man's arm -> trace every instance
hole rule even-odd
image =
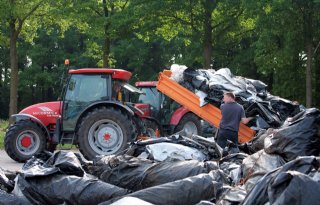
[[[253,119],[253,117],[250,117],[246,118],[245,113],[243,106],[241,106],[241,121],[243,124],[247,124],[249,121]]]
[[[255,118],[252,117],[248,117],[250,118],[241,118],[241,122],[244,124],[246,124],[253,119]]]

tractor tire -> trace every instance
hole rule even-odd
[[[9,156],[14,160],[18,162],[24,162],[29,159],[34,155],[46,149],[46,138],[44,133],[42,129],[35,123],[29,120],[21,120],[10,126],[9,130],[7,132],[4,140],[5,146],[5,150]]]
[[[48,142],[46,146],[46,150],[53,153],[56,149],[57,148],[57,144],[50,143]]]
[[[201,135],[202,133],[202,129],[201,122],[197,116],[195,114],[191,113],[188,113],[184,115],[178,124],[175,128],[174,131],[175,133],[180,131],[184,129],[187,135],[195,134],[196,135]]]
[[[94,110],[90,112],[81,120],[77,134],[78,136],[79,149],[86,159],[91,160],[98,155],[106,155],[117,154],[127,148],[127,143],[134,139],[135,131],[132,120],[127,114],[123,113],[119,110],[113,108],[109,108],[101,107]]]

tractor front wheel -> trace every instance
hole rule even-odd
[[[10,157],[14,160],[18,162],[24,162],[32,157],[33,155],[45,150],[46,146],[46,138],[42,129],[35,123],[29,120],[21,120],[10,126],[9,130],[6,132],[5,141],[4,139],[5,145],[5,150]]]
[[[126,148],[129,141],[133,139],[134,135],[134,127],[132,121],[127,114],[123,113],[119,110],[113,108],[109,108],[101,107],[103,108],[98,108],[88,113],[82,120],[79,126],[78,133],[77,131],[78,136],[79,148],[81,152],[87,159],[91,160],[97,155],[107,155],[116,154],[122,151]]]

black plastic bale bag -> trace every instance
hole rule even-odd
[[[227,205],[240,204],[245,198],[247,194],[247,193],[244,188],[243,188],[239,186],[234,187],[228,186],[224,186],[224,192],[218,200],[217,199],[216,205]]]
[[[23,197],[15,196],[17,195],[10,194],[0,189],[0,204],[3,205],[27,205],[31,204],[28,200]]]
[[[248,154],[252,154],[257,152],[263,149],[264,149],[264,141],[267,136],[271,135],[274,131],[274,129],[272,128],[270,128],[266,130],[265,129],[261,129],[255,137],[250,141],[244,144],[247,149]]]
[[[234,185],[239,183],[241,179],[241,166],[243,159],[244,159],[249,155],[242,153],[235,153],[237,154],[232,154],[228,155],[220,160],[219,162],[219,166],[221,170],[228,175],[228,177],[232,180],[231,183],[232,184]]]
[[[278,176],[282,175],[288,171],[295,171],[299,172],[303,174],[308,174],[314,169],[318,169],[319,167],[319,163],[315,157],[311,156],[307,157],[300,157],[294,160],[287,163],[281,167],[268,173],[261,178],[251,190],[247,195],[243,202],[241,203],[244,205],[263,205],[269,202],[270,202],[270,190],[271,186],[274,181]],[[304,187],[295,187],[298,189],[304,189]]]
[[[123,189],[96,179],[89,178],[89,175],[84,174],[83,177],[65,175],[66,173],[74,175],[82,172],[77,161],[72,154],[64,160],[60,158],[65,154],[58,153],[56,158],[54,157],[49,160],[50,157],[46,159],[39,159],[33,158],[27,162],[27,166],[24,166],[21,172],[17,176],[17,180],[15,188],[12,192],[17,193],[22,193],[32,204],[60,204],[64,203],[69,204],[97,204],[115,197],[124,195],[128,193],[127,189]],[[47,159],[47,163],[43,161]]]
[[[204,173],[209,173],[210,171],[219,169],[217,163],[210,161],[202,162],[195,160],[188,161],[165,162],[158,163],[146,170],[146,174],[145,178],[141,181],[141,188],[145,188],[155,186],[166,183],[171,182]]]
[[[38,153],[24,163],[22,167],[22,170],[26,170],[31,168],[35,166],[43,166],[48,159],[54,154],[52,153],[47,151],[43,151],[43,152]]]
[[[155,204],[162,205],[192,205],[197,203],[203,200],[213,200],[217,198],[222,193],[223,189],[223,183],[213,181],[213,176],[209,174],[201,174],[196,176],[190,177],[180,180],[145,189],[126,195],[127,196],[138,198],[150,203]],[[117,200],[111,200],[100,204],[105,205],[112,203]]]
[[[141,159],[127,155],[120,155],[118,156],[104,156],[100,158],[96,158],[93,166],[89,168],[89,174],[96,176],[101,180],[108,183],[121,187],[125,187],[126,189],[135,190],[139,186],[146,175],[146,171],[155,164],[151,161],[146,159]]]
[[[213,181],[218,182],[220,182],[224,184],[231,185],[232,183],[231,179],[229,178],[227,174],[220,169],[216,170],[212,170],[209,174],[212,176],[213,180]]]
[[[7,171],[3,170],[4,169],[0,168],[0,190],[3,190],[7,192],[11,192],[13,190],[14,186],[14,181],[9,179],[8,178],[6,175]]]
[[[184,70],[183,75],[184,80],[187,81],[191,82],[192,80],[193,79],[197,77],[197,76],[201,76],[201,72],[200,71],[193,68],[186,68],[188,69]]]
[[[197,142],[202,145],[207,149],[211,160],[220,160],[223,155],[223,150],[217,143],[214,139],[210,139],[197,135],[193,134],[191,137],[191,139]]]
[[[98,204],[104,201],[109,200],[115,197],[122,196],[128,193],[128,191],[110,184],[108,184],[99,180],[91,179],[85,177],[69,176],[57,174],[46,176],[41,176],[31,177],[25,178],[19,175],[17,184],[19,188],[27,199],[34,204],[85,204]]]
[[[253,188],[257,181],[267,173],[285,164],[284,160],[281,156],[277,155],[273,155],[267,154],[264,150],[260,150],[260,151],[254,154],[249,156],[243,160],[243,162],[241,166],[242,172],[242,177],[245,184],[245,187],[248,193],[252,188]]]
[[[282,127],[274,132],[274,134],[269,136],[265,139],[265,151],[270,154],[278,154],[282,156],[286,161],[292,160],[299,156],[311,156],[313,155],[318,156],[320,152],[320,111],[315,108],[311,108],[302,112],[295,116],[291,119],[288,119]]]
[[[82,167],[81,163],[77,156],[73,152],[69,151],[59,151],[55,153],[44,163],[49,166],[53,166],[58,168],[64,173],[68,175],[75,175],[81,177],[84,175],[84,171]]]
[[[142,141],[138,141],[133,144],[125,154],[137,157],[143,152],[147,152],[146,146],[149,145],[158,144],[167,142],[170,143],[183,145],[191,148],[195,148],[197,149],[207,156],[209,154],[207,148],[203,145],[187,137],[182,136],[179,134],[175,134],[167,137],[155,138],[151,139]],[[152,159],[152,156],[148,156],[151,157]]]
[[[274,180],[270,184],[268,190],[269,200],[270,204],[282,204],[299,205],[303,205],[320,204],[320,183],[314,180],[307,175],[294,171],[287,171],[289,172],[282,173],[276,176]]]
[[[300,112],[299,105],[292,102],[288,100],[281,98],[277,96],[272,96],[268,99],[270,102],[270,104],[275,111],[279,114],[282,121],[286,120],[289,117],[291,117],[299,113]]]
[[[5,176],[10,180],[14,180],[17,174],[17,171],[14,171],[3,169],[0,167],[1,172],[4,173]]]
[[[137,190],[174,181],[188,177],[197,175],[201,173],[208,173],[212,170],[218,169],[218,166],[216,162],[206,161],[208,162],[202,162],[195,160],[186,161],[164,162],[153,163],[149,160],[141,159],[126,155],[121,155],[119,156],[106,156],[95,162],[95,166],[91,168],[92,172],[88,172],[98,177],[103,181],[114,185],[132,190]]]

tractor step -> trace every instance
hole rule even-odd
[[[73,148],[74,144],[75,134],[69,135],[71,134],[65,135],[63,134],[60,140],[59,145],[59,149],[62,150],[71,150]],[[67,145],[70,145],[68,148]],[[73,137],[70,137],[71,136]]]

